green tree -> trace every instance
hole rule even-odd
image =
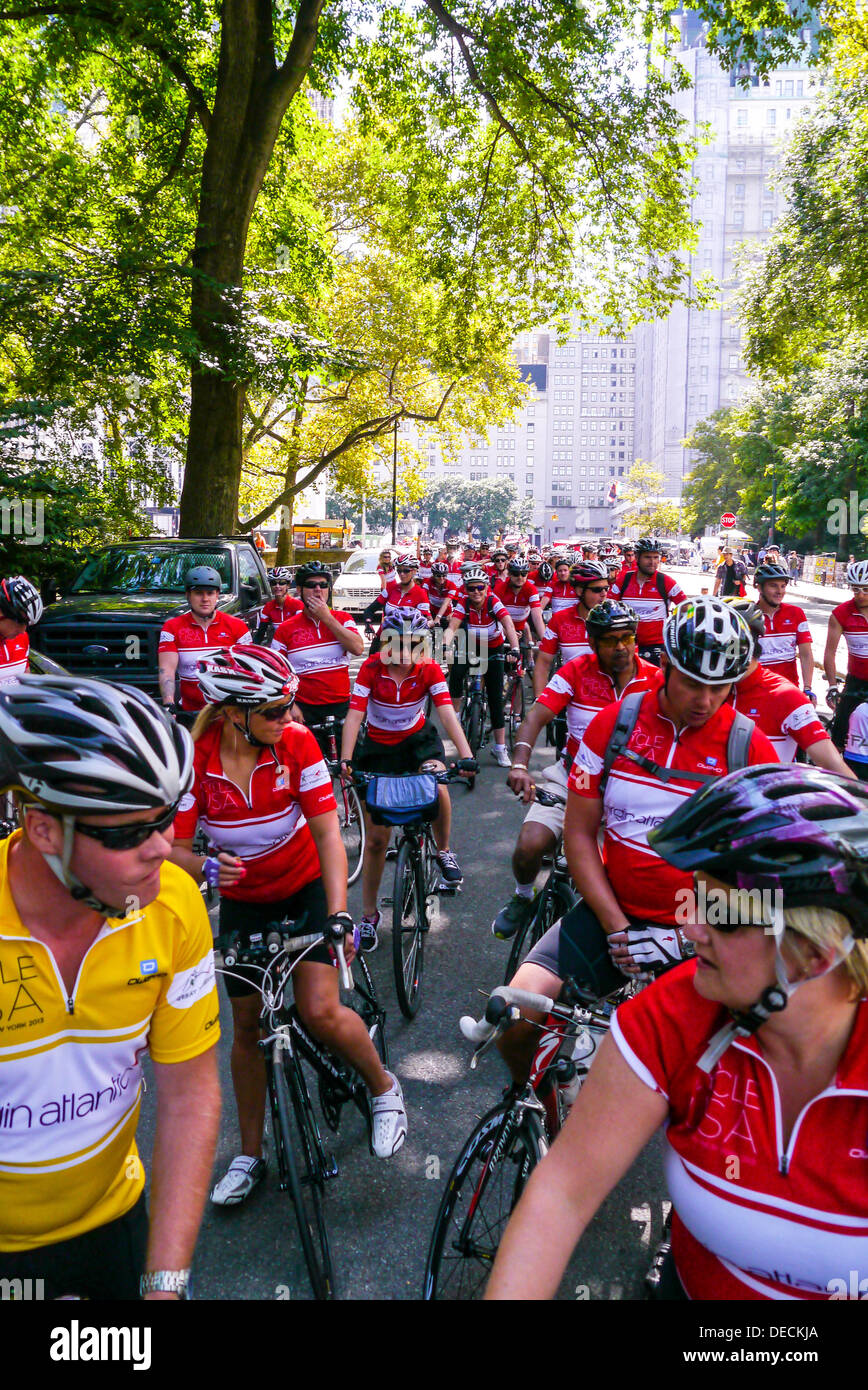
[[[506,530],[526,531],[533,513],[533,499],[519,498],[514,482],[504,479],[469,481],[457,475],[447,475],[429,486],[419,503],[419,511],[425,519],[428,532],[441,527],[454,534],[463,535],[470,529],[478,529],[481,535],[491,539]]]
[[[421,1],[401,8],[383,0],[357,7],[348,0],[113,0],[0,0],[0,57],[4,66],[0,126],[7,166],[5,286],[0,321],[13,335],[3,367],[19,394],[86,398],[98,388],[119,405],[129,376],[165,385],[172,419],[185,418],[184,531],[221,532],[235,525],[244,448],[246,398],[268,392],[267,375],[317,374],[329,356],[330,325],[311,323],[306,299],[333,267],[305,174],[287,188],[273,177],[291,154],[313,149],[303,98],[309,84],[327,92],[346,82],[365,128],[392,132],[384,175],[403,205],[407,238],[461,321],[458,354],[497,316],[506,342],[521,328],[576,307],[586,321],[605,313],[617,324],[661,311],[686,288],[684,254],[694,243],[687,172],[691,156],[671,96],[689,80],[680,64],[660,61],[673,47],[672,0],[611,0],[595,10],[577,9],[571,0]],[[728,61],[753,60],[762,71],[796,53],[802,16],[784,0],[699,0],[710,47]]]
[[[682,517],[684,526],[692,535],[701,532],[707,527],[719,527],[721,514],[730,511],[739,514],[742,493],[747,481],[737,457],[735,446],[737,435],[733,430],[733,409],[721,409],[696,424],[691,434],[684,441],[684,446],[700,456],[685,479],[682,500]]]
[[[621,500],[627,504],[629,509],[624,516],[625,523],[639,528],[641,533],[673,535],[678,529],[678,508],[676,504],[663,498],[664,475],[645,462],[637,460],[631,468],[627,476]]]

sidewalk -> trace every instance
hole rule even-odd
[[[786,601],[798,603],[799,598],[834,607],[852,598],[852,591],[848,588],[837,588],[799,580],[788,582]],[[701,587],[707,586],[710,594],[714,585],[715,573],[701,573],[695,569],[684,567],[671,567],[690,574],[701,580]],[[749,590],[754,587],[749,576],[747,583]]]

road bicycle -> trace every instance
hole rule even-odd
[[[487,698],[483,676],[478,662],[471,662],[466,684],[460,722],[474,758],[487,740],[487,724],[488,713]]]
[[[365,846],[365,822],[360,798],[352,781],[341,769],[338,745],[338,738],[342,724],[330,714],[320,723],[307,725],[313,734],[322,733],[325,746],[324,758],[333,780],[341,835],[347,857],[348,875],[348,885],[353,884],[360,876]]]
[[[579,898],[573,886],[566,860],[563,854],[563,839],[559,835],[552,856],[552,866],[544,884],[533,900],[533,912],[512,939],[504,980],[505,985],[513,978],[525,956],[538,942],[550,927],[579,902]],[[566,806],[565,798],[535,786],[535,800],[545,806]]]
[[[429,1244],[423,1288],[424,1300],[481,1299],[505,1228],[535,1166],[545,1157],[575,1098],[618,1004],[637,988],[631,981],[603,1000],[584,992],[569,978],[564,981],[560,1001],[506,986],[498,986],[488,999],[484,1019],[461,1018],[461,1033],[477,1045],[470,1065],[472,1070],[503,1033],[521,1018],[523,1008],[543,1013],[546,1022],[539,1024],[540,1038],[527,1083],[510,1083],[499,1102],[479,1120],[453,1166],[442,1197]]]
[[[238,964],[261,971],[261,982],[256,986],[262,998],[260,1047],[265,1057],[269,1117],[280,1191],[290,1197],[314,1299],[328,1299],[334,1296],[333,1270],[324,1207],[325,1184],[339,1175],[337,1161],[325,1150],[312,1104],[303,1062],[309,1065],[317,1079],[320,1109],[327,1128],[336,1133],[344,1105],[353,1104],[364,1118],[371,1147],[372,1113],[369,1092],[357,1073],[310,1034],[287,996],[293,970],[308,951],[325,940],[336,955],[346,1005],[359,1012],[384,1066],[388,1067],[384,1012],[380,1007],[367,965],[361,954],[354,957],[352,972],[345,961],[342,926],[335,924],[315,933],[298,935],[299,922],[282,921],[242,939],[237,933],[217,944],[223,947],[221,973],[230,975]]]
[[[412,774],[370,774],[354,771],[355,782],[365,788],[368,810],[375,823],[399,828],[392,897],[383,897],[382,902],[392,906],[392,954],[396,993],[400,1010],[408,1020],[414,1018],[420,1007],[426,937],[431,925],[431,901],[436,894],[455,894],[462,885],[443,882],[431,825],[439,810],[438,786],[462,780],[458,767],[447,771]]]

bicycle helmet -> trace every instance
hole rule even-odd
[[[399,555],[395,563],[396,570],[411,568],[417,571],[419,567],[419,561],[416,555],[411,553],[404,553]]]
[[[489,576],[483,567],[476,562],[462,568],[462,578],[464,583],[489,583]]]
[[[552,565],[546,560],[542,560],[538,568],[537,580],[544,584],[550,582],[555,574]]]
[[[644,553],[648,553],[661,554],[663,548],[661,542],[655,538],[647,537],[642,537],[635,543],[635,553],[637,557]]]
[[[848,566],[846,572],[846,582],[851,585],[868,585],[868,559],[851,562]]]
[[[123,905],[102,903],[70,870],[76,817],[157,810],[175,805],[191,785],[193,770],[193,744],[188,732],[172,721],[147,694],[127,685],[70,677],[25,675],[0,687],[0,787],[62,818],[65,842],[61,855],[45,854],[46,862],[74,898],[107,915],[117,916]]]
[[[381,628],[381,635],[394,631],[402,636],[429,636],[429,625],[427,620],[418,609],[387,604]]]
[[[677,606],[669,616],[664,629],[664,647],[669,661],[680,672],[707,685],[717,686],[731,684],[742,676],[753,658],[754,637],[745,619],[721,600],[710,598],[688,599]]]
[[[292,583],[292,573],[290,568],[285,566],[274,567],[270,573],[270,578],[272,583],[278,583],[288,585]]]
[[[298,678],[289,663],[281,655],[269,648],[248,643],[240,643],[196,663],[199,687],[209,704],[230,705],[252,709],[277,700],[293,701],[298,688]]]
[[[490,557],[492,561],[503,560],[508,560],[508,556],[507,552],[504,548],[500,547],[493,550]]]
[[[431,576],[443,580],[449,575],[449,568],[447,563],[442,561],[434,561],[431,566]]]
[[[570,579],[575,587],[583,587],[587,584],[602,580],[608,580],[607,572],[604,565],[593,561],[579,560],[572,565],[570,571]]]
[[[529,572],[529,565],[526,559],[519,557],[514,557],[509,560],[507,567],[508,574],[514,576],[526,576]]]
[[[202,565],[192,567],[185,575],[185,589],[188,593],[191,589],[199,587],[206,588],[215,588],[219,591],[222,587],[222,582],[218,570],[209,566]]]
[[[638,626],[638,615],[632,607],[615,599],[604,599],[601,603],[590,609],[585,624],[588,635],[600,636],[610,632],[628,630],[636,633]]]
[[[790,576],[788,571],[781,563],[772,561],[765,561],[756,567],[754,574],[754,584],[759,586],[770,580],[782,580],[786,582],[790,582]]]
[[[43,614],[43,602],[38,591],[30,581],[20,575],[8,577],[0,581],[0,615],[28,627],[38,622]]]
[[[296,588],[299,590],[312,579],[324,579],[328,581],[330,592],[332,585],[332,576],[327,566],[319,560],[312,560],[306,562],[296,570],[295,579]]]
[[[763,764],[728,774],[695,793],[647,837],[649,844],[665,861],[687,872],[699,870],[739,890],[769,890],[782,895],[784,909],[811,905],[840,912],[849,920],[851,929],[826,973],[850,954],[855,940],[868,938],[868,786],[813,766]],[[711,1040],[698,1065],[708,1073],[736,1035],[751,1036],[773,1013],[782,1010],[802,981],[790,982],[781,948],[783,931],[775,929],[775,980],[749,1008],[738,1012]]]

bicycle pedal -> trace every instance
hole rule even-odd
[[[382,896],[379,901],[381,906],[392,906],[394,901],[393,897],[389,895],[385,896]]]
[[[396,846],[389,846],[386,851],[385,858],[387,860],[396,860],[398,855],[398,850]]]
[[[331,1180],[339,1176],[339,1170],[337,1161],[333,1154],[326,1154],[322,1172],[323,1180]]]
[[[461,883],[453,883],[441,882],[437,890],[438,893],[452,896],[462,891],[463,879]]]

